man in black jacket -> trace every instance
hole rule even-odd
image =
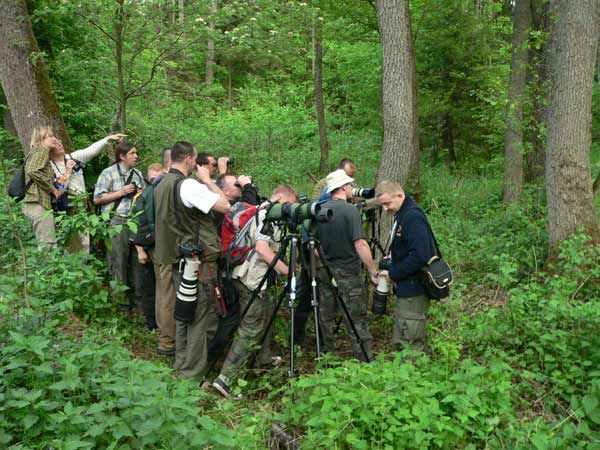
[[[394,310],[394,320],[393,343],[400,349],[408,347],[422,351],[426,351],[426,321],[430,301],[419,278],[421,269],[435,253],[435,247],[424,212],[411,196],[406,195],[401,185],[393,181],[383,181],[377,187],[376,193],[378,201],[386,212],[394,215],[393,233],[391,243],[391,264],[388,275],[394,284],[394,292],[397,298]]]

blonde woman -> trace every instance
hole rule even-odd
[[[109,142],[118,142],[127,136],[123,134],[113,134],[102,139],[81,150],[77,150],[67,155],[61,142],[56,138],[57,145],[54,145],[50,151],[50,163],[54,172],[55,180],[60,188],[64,190],[69,197],[74,197],[84,195],[86,191],[85,183],[82,165],[84,165],[94,158],[99,155]],[[88,233],[79,233],[73,237],[69,243],[69,250],[73,251],[82,250],[89,254],[90,239]],[[68,201],[58,202],[68,207]]]
[[[31,220],[36,238],[40,246],[56,247],[55,223],[52,208],[52,202],[59,199],[69,191],[76,192],[85,192],[85,185],[82,172],[73,171],[77,164],[74,159],[84,162],[89,161],[99,153],[109,140],[119,140],[123,135],[111,135],[85,149],[74,152],[70,155],[65,155],[63,146],[59,139],[55,136],[50,126],[43,126],[35,128],[32,134],[30,152],[27,157],[25,166],[26,182],[32,181],[23,201],[23,213]],[[58,189],[54,183],[58,180],[64,188]]]

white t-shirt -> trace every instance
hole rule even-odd
[[[188,208],[194,207],[198,209],[203,213],[208,214],[219,198],[219,195],[211,191],[203,184],[192,178],[187,178],[181,183],[180,190],[180,197],[184,206]]]

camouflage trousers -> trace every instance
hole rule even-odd
[[[373,358],[371,347],[372,336],[369,331],[367,317],[367,299],[365,285],[363,276],[354,272],[336,268],[331,268],[338,291],[346,306],[356,330],[362,341],[369,360]],[[348,319],[332,290],[325,286],[321,278],[320,289],[320,303],[319,307],[320,319],[320,328],[323,339],[323,348],[325,352],[331,352],[335,350],[335,340],[334,331],[337,313],[341,314],[347,332],[351,338],[354,355],[357,359],[364,361],[365,357]]]
[[[257,361],[258,365],[268,365],[271,361],[271,353],[270,344],[272,336],[272,326],[262,348],[258,348],[274,308],[273,302],[263,290],[256,298],[239,325],[238,331],[223,364],[220,375],[230,386],[239,375],[241,370],[247,363],[252,353],[258,351]],[[243,312],[251,300],[252,291],[237,280],[233,280],[239,293],[240,311]]]
[[[419,296],[398,298],[395,299],[394,316],[393,343],[400,350],[405,348],[409,348],[419,351],[427,351],[426,323],[430,300],[424,295],[417,295]]]
[[[199,268],[199,278],[197,298],[197,305],[193,321],[189,323],[176,320],[175,353],[175,360],[173,368],[186,378],[202,379],[210,369],[209,352],[209,341],[215,336],[218,326],[218,320],[217,310],[213,298],[214,288],[216,281],[216,264],[203,262]],[[182,275],[175,264],[173,271],[173,279],[176,292],[181,282]]]

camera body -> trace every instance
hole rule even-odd
[[[189,242],[185,242],[178,245],[179,254],[185,258],[192,258],[199,257],[203,253],[204,249],[200,244],[194,244]]]

